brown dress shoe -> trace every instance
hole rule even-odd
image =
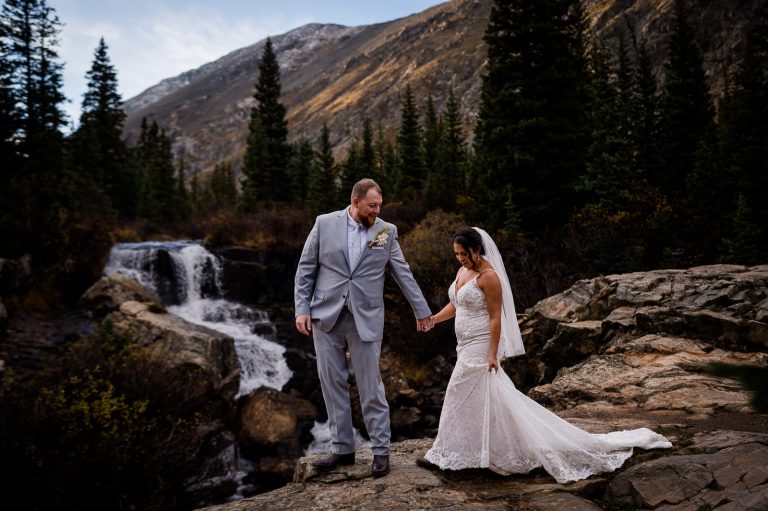
[[[374,455],[373,459],[372,470],[372,475],[375,477],[382,477],[390,472],[390,468],[389,455]]]
[[[341,465],[354,465],[355,461],[355,452],[344,454],[339,454],[331,453],[328,457],[319,459],[312,462],[312,465],[318,470],[324,472],[330,471]]]

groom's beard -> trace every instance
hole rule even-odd
[[[366,228],[372,227],[376,220],[376,216],[373,217],[361,215],[355,211],[352,216],[357,221]]]

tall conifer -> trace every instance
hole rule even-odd
[[[290,147],[287,142],[288,129],[286,119],[286,109],[280,101],[281,89],[279,64],[270,38],[267,38],[259,67],[259,76],[253,96],[257,103],[251,112],[251,128],[246,151],[246,160],[244,164],[245,181],[244,186],[250,192],[246,202],[242,203],[246,210],[252,211],[259,203],[274,201],[289,201],[291,194],[291,185],[288,174],[288,163],[290,155]],[[259,118],[258,125],[254,119]]]
[[[342,204],[346,204],[346,200],[338,204],[337,179],[337,169],[333,154],[333,149],[330,140],[330,131],[326,123],[324,123],[309,181],[309,185],[307,201],[313,214],[318,214],[336,209]]]
[[[422,146],[422,131],[419,122],[419,117],[411,86],[407,83],[401,106],[401,122],[397,140],[397,154],[398,158],[395,183],[396,195],[405,198],[415,198],[421,194],[426,176]]]
[[[122,139],[122,128],[126,116],[121,106],[122,100],[118,90],[117,74],[108,56],[108,47],[102,37],[95,51],[92,66],[86,74],[88,88],[84,95],[79,129],[69,138],[70,154],[70,165],[74,170],[106,191],[116,209],[130,218],[135,214],[135,199],[136,195],[135,180],[127,161],[127,149]]]
[[[564,223],[575,202],[573,188],[583,170],[587,143],[586,114],[588,110],[587,79],[584,51],[582,11],[578,0],[495,0],[486,32],[487,66],[482,82],[481,103],[475,138],[475,189],[477,202],[482,204],[489,228],[496,229],[505,224],[505,211],[516,210],[520,212],[524,229],[533,230]]]

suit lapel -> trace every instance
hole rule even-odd
[[[368,228],[366,245],[362,247],[362,251],[356,267],[356,268],[360,266],[363,262],[366,256],[370,251],[369,245],[375,238],[383,223],[381,219],[377,218],[372,227]]]
[[[347,221],[347,210],[343,209],[338,216],[336,228],[338,238],[338,242],[345,261],[346,261],[348,269],[351,269],[348,251],[348,242],[347,238],[348,234]]]

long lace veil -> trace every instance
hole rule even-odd
[[[511,288],[501,255],[495,243],[488,233],[481,228],[473,227],[481,236],[485,253],[483,257],[490,262],[500,281],[502,290],[502,302],[501,335],[498,352],[498,359],[502,359],[525,354],[524,346],[518,324]]]

